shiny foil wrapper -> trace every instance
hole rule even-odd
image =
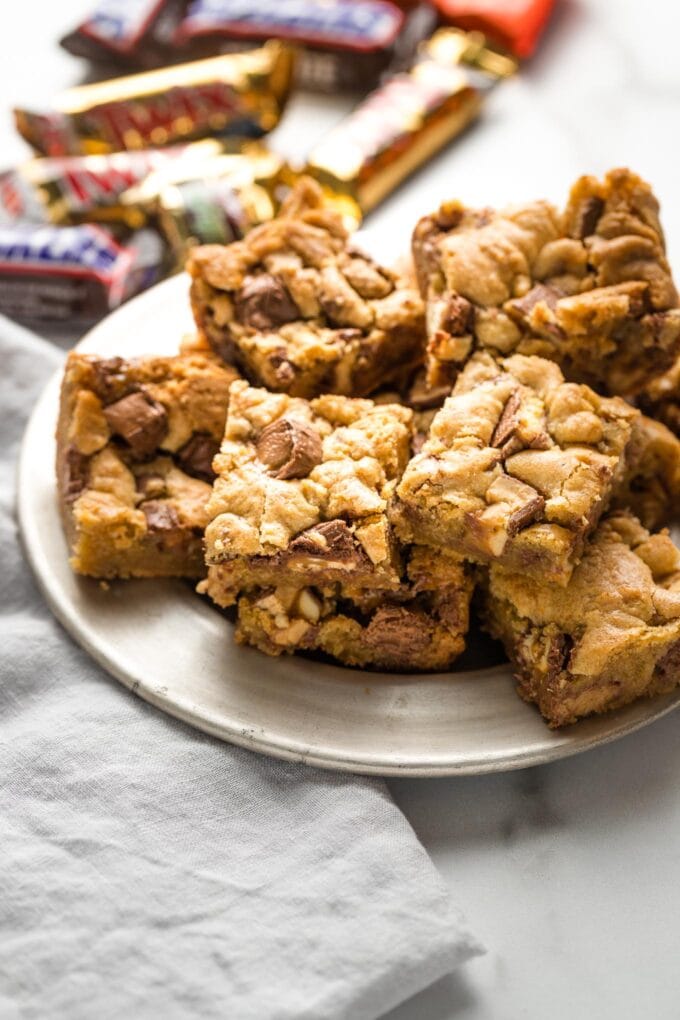
[[[442,28],[419,48],[418,59],[409,71],[391,77],[363,101],[316,146],[309,155],[305,171],[316,179],[350,221],[357,222],[386,197],[407,177],[459,134],[477,115],[487,92],[500,80],[514,72],[516,64],[513,60],[489,48],[480,35]]]
[[[36,158],[0,174],[0,225],[21,220],[38,223],[73,224],[84,222],[118,223],[131,227],[141,226],[146,220],[143,210],[122,203],[121,195],[164,167],[185,161],[192,163],[200,158],[203,162],[224,153],[226,145],[218,140],[207,139],[195,143],[158,149],[97,155]]]
[[[214,243],[227,244],[244,236],[252,227],[274,217],[277,189],[288,169],[281,157],[256,143],[249,143],[241,152],[206,158],[199,153],[160,168],[122,196],[123,205],[157,224],[171,251],[174,268],[181,268],[191,247],[197,244]]]
[[[281,43],[272,40],[260,48],[128,76],[68,90],[60,95],[49,113],[36,113],[18,109],[14,111],[17,130],[40,154],[51,156],[82,155],[165,146],[212,136],[228,135],[255,138],[273,129],[280,119],[290,90],[294,65],[293,50]]]

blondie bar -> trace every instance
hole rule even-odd
[[[57,471],[60,507],[71,554],[71,565],[76,572],[100,578],[176,576],[201,577],[205,572],[201,538],[207,519],[205,508],[213,481],[212,461],[224,431],[229,386],[238,374],[213,356],[187,355],[126,360],[73,353],[68,358],[63,381],[57,435]]]
[[[593,529],[625,470],[625,453],[638,412],[620,398],[603,398],[584,385],[566,383],[558,366],[541,358],[516,355],[498,362],[489,354],[480,352],[472,356],[450,396],[436,414],[420,452],[410,461],[399,484],[390,515],[400,538],[407,543],[416,542],[450,550],[466,558],[483,563],[498,562],[504,567],[565,584],[580,556],[587,535]]]
[[[640,407],[654,418],[662,422],[678,436],[680,436],[680,358],[678,358],[670,369],[665,373],[652,381],[640,396],[638,403]]]
[[[615,491],[611,504],[611,509],[630,509],[646,528],[654,530],[668,523],[680,511],[680,440],[662,423],[640,414],[634,421],[631,439],[626,452],[626,465],[622,481]]]
[[[302,179],[283,205],[277,218],[251,231],[245,239],[227,246],[207,245],[194,250],[187,267],[192,277],[191,298],[195,320],[202,336],[222,359],[238,366],[254,384],[296,396],[313,397],[325,392],[363,397],[423,359],[425,338],[423,302],[415,286],[354,248],[338,215],[324,206],[321,190],[310,179]]]
[[[420,221],[414,231],[413,250],[420,287],[427,303],[428,379],[431,385],[451,384],[472,351],[482,348],[503,356],[515,353],[539,355],[559,363],[568,379],[587,383],[610,394],[633,395],[671,366],[680,345],[680,314],[678,297],[666,258],[658,204],[648,185],[628,170],[611,170],[602,181],[586,176],[575,182],[563,213],[543,200],[502,211],[468,209],[454,200]]]
[[[552,728],[571,723],[584,716],[617,708],[642,696],[670,692],[680,681],[680,553],[666,532],[650,534],[633,516],[619,511],[604,519],[589,542],[565,589],[493,566],[488,573],[483,613],[487,630],[502,641],[516,671],[518,691],[525,700],[535,703]]]
[[[310,401],[251,387],[242,380],[232,384],[224,440],[214,463],[217,476],[208,506],[209,523],[205,534],[209,576],[201,588],[223,607],[234,603],[238,594],[249,589],[283,585],[300,588],[338,583],[342,589],[387,589],[400,587],[400,556],[387,516],[387,507],[410,454],[412,411],[402,406],[328,394]]]
[[[320,588],[294,588],[285,584],[240,596],[238,603],[237,641],[254,646],[271,655],[304,651],[322,652],[346,665],[401,671],[447,670],[464,649],[473,579],[462,561],[450,553],[414,547],[408,552],[404,581],[392,592],[357,591],[352,598],[343,597],[337,584]]]

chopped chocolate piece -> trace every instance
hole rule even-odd
[[[78,451],[72,443],[66,450],[63,459],[63,476],[60,483],[64,499],[68,502],[74,501],[84,489],[87,483],[89,458]]]
[[[211,435],[203,433],[194,433],[187,443],[177,451],[176,458],[179,465],[186,473],[209,483],[214,482],[215,474],[212,467],[213,460],[219,449],[219,444]]]
[[[425,615],[403,607],[386,606],[378,609],[372,617],[365,631],[365,639],[369,648],[373,649],[384,663],[392,663],[397,667],[425,650],[432,639],[432,630]]]
[[[583,201],[579,209],[578,214],[576,237],[579,239],[583,239],[595,233],[598,222],[604,210],[605,204],[602,198],[595,196],[591,196]]]
[[[176,510],[171,505],[166,502],[154,500],[148,500],[142,506],[149,529],[155,531],[176,531],[180,526],[180,522]]]
[[[491,446],[496,447],[502,447],[513,434],[519,423],[517,412],[521,406],[521,396],[517,390],[512,392],[506,402],[493,434],[491,441]]]
[[[242,324],[256,330],[268,330],[299,318],[300,312],[281,280],[267,273],[245,277],[241,288],[234,299],[236,317]]]
[[[139,391],[131,394],[105,407],[103,412],[107,422],[113,433],[121,437],[127,442],[135,456],[144,457],[152,453],[161,443],[167,432],[167,413],[162,405],[143,392]]]
[[[265,427],[258,438],[256,448],[258,458],[270,468],[274,477],[280,479],[304,478],[322,459],[322,443],[318,432],[311,426],[294,419],[282,418]]]
[[[367,559],[364,551],[356,541],[348,525],[343,521],[339,519],[323,522],[301,533],[291,541],[289,548],[290,554],[303,554],[318,558],[326,558],[336,560],[353,560],[358,561]]]
[[[462,336],[470,332],[474,323],[474,307],[469,301],[459,295],[453,294],[449,300],[442,324],[444,328],[453,336]]]

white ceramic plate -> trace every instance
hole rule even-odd
[[[70,571],[56,503],[53,465],[59,379],[54,377],[38,401],[26,430],[19,467],[18,504],[21,533],[30,564],[55,615],[85,649],[123,684],[164,711],[222,739],[278,757],[335,769],[389,775],[429,776],[504,770],[550,761],[619,737],[661,716],[679,703],[680,693],[656,699],[554,733],[548,730],[533,707],[525,705],[515,694],[508,665],[441,675],[415,676],[366,673],[295,657],[273,659],[233,644],[231,623],[180,581],[134,581],[113,583],[105,590],[95,581],[75,577]],[[82,342],[79,349],[107,356],[174,352],[182,335],[192,331],[185,277],[175,277],[146,292],[103,321]]]

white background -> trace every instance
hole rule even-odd
[[[452,888],[474,931],[489,946],[488,954],[389,1014],[390,1020],[679,1020],[680,1011],[680,717],[677,713],[619,742],[575,759],[514,774],[450,780],[392,780],[389,787]],[[571,180],[583,172],[599,173],[614,165],[627,164],[652,181],[660,198],[670,254],[680,275],[680,195],[677,154],[680,146],[680,12],[670,0],[562,0],[540,52],[517,79],[498,88],[478,125],[376,211],[367,225],[406,244],[414,219],[445,198],[457,196],[471,203],[493,204],[543,196],[562,201]],[[0,138],[4,165],[26,158],[27,150],[14,133],[9,108],[13,105],[43,107],[57,90],[80,80],[84,66],[59,49],[55,40],[93,6],[90,0],[8,0],[2,5]],[[274,140],[285,153],[299,158],[352,103],[345,97],[295,97]]]

